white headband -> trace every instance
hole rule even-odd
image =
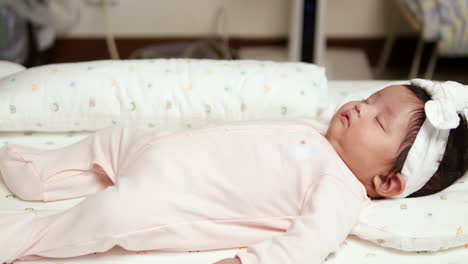
[[[406,197],[422,188],[429,180],[437,170],[444,154],[449,134],[451,129],[458,127],[460,121],[458,113],[464,114],[468,119],[468,87],[456,82],[448,81],[443,83],[420,79],[412,79],[409,84],[421,87],[431,96],[431,100],[426,102],[424,108],[426,115],[426,119],[416,137],[415,141],[410,149],[406,160],[402,169],[402,174],[406,181],[406,187],[402,193],[391,198],[402,198]]]

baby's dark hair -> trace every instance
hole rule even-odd
[[[424,196],[436,193],[444,189],[464,175],[468,168],[468,126],[467,121],[464,116],[459,114],[460,122],[459,126],[455,129],[451,129],[449,135],[445,152],[437,170],[427,183],[419,190],[407,197],[417,197]],[[408,129],[408,133],[400,146],[401,152],[393,162],[393,166],[390,170],[389,175],[396,173],[401,171],[410,149],[415,140],[416,136],[423,124],[426,118],[424,107],[416,109],[410,118]],[[424,104],[431,99],[428,93],[423,89],[417,86],[411,85],[403,85],[407,88]]]

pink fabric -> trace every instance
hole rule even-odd
[[[152,130],[117,127],[104,129],[81,141],[61,149],[43,150],[17,145],[8,145],[0,149],[0,169],[7,187],[22,199],[51,201],[88,195],[85,199],[74,207],[59,213],[37,212],[0,212],[0,262],[31,257],[69,257],[107,251],[116,245],[128,250],[146,250],[179,251],[219,249],[249,246],[248,251],[237,253],[243,264],[272,263],[321,263],[347,236],[356,222],[361,209],[369,203],[364,187],[346,166],[323,135],[326,128],[306,119],[285,120],[245,121],[169,134]]]

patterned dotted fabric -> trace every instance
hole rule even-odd
[[[324,68],[312,64],[302,63],[280,63],[265,61],[251,61],[245,60],[233,61],[183,59],[154,59],[150,60],[99,61],[47,65],[29,69],[7,76],[0,80],[0,125],[0,131],[48,131],[95,130],[117,124],[129,124],[145,127],[166,126],[189,127],[194,123],[212,123],[230,120],[248,120],[264,118],[291,117],[314,117],[327,98],[327,85]]]

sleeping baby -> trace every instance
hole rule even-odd
[[[438,83],[426,80],[414,79],[407,85],[388,86],[364,100],[348,102],[339,108],[327,126],[304,118],[248,121],[240,121],[171,133],[120,126],[103,129],[77,143],[58,149],[44,150],[21,145],[7,145],[0,149],[0,168],[3,179],[10,191],[23,200],[40,201],[53,201],[87,196],[73,208],[59,212],[41,211],[0,213],[0,263],[23,259],[57,258],[77,256],[106,251],[116,246],[129,250],[180,251],[224,249],[248,246],[248,250],[239,252],[232,258],[220,260],[215,264],[255,264],[292,263],[297,264],[322,263],[330,253],[336,251],[355,225],[362,210],[372,199],[414,197],[432,194],[444,189],[465,173],[468,166],[467,88],[455,82]]]

